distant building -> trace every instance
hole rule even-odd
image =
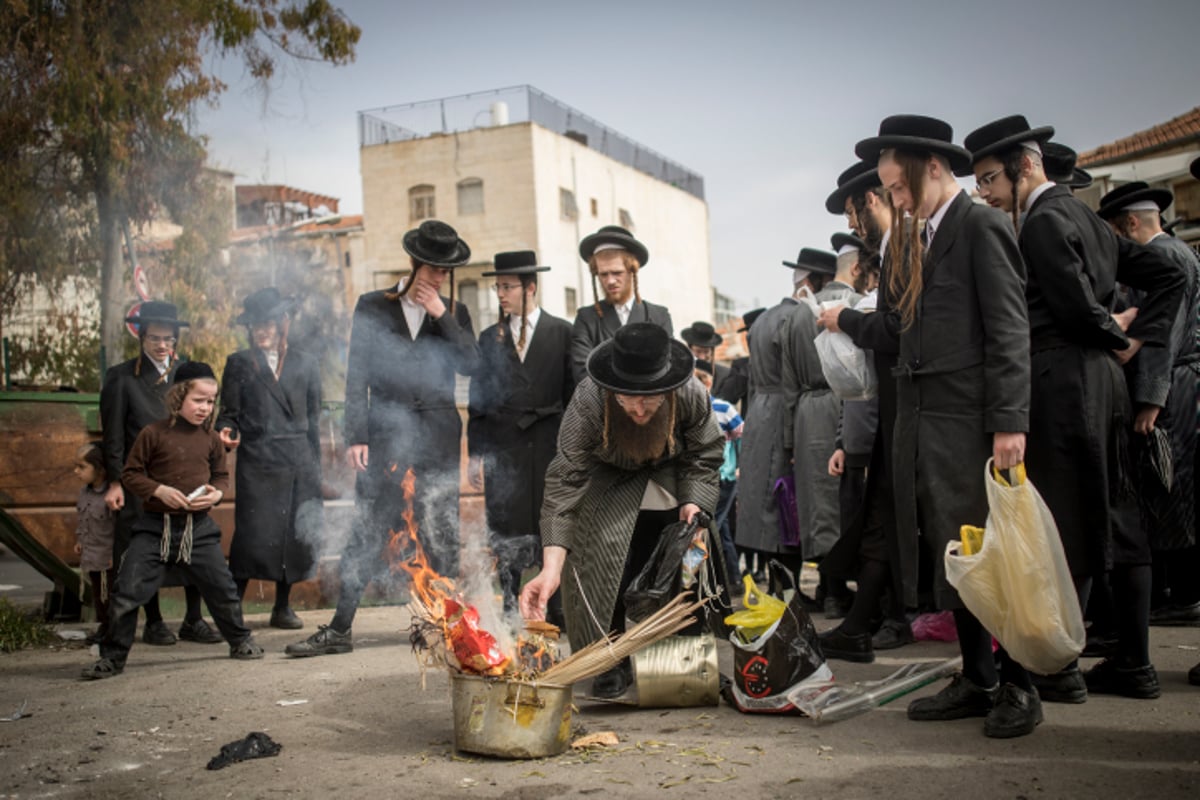
[[[1200,106],[1166,122],[1080,154],[1077,165],[1091,173],[1095,181],[1092,186],[1076,193],[1093,208],[1097,208],[1101,197],[1116,187],[1134,181],[1144,181],[1153,186],[1171,190],[1176,200],[1164,215],[1168,223],[1179,219],[1174,233],[1194,247],[1200,245],[1200,183],[1188,172],[1191,161],[1200,156]]]
[[[708,214],[701,177],[531,87],[526,86],[359,112],[360,157],[366,236],[366,271],[354,273],[358,291],[389,287],[410,269],[401,236],[424,219],[437,218],[452,224],[472,248],[472,261],[455,272],[457,296],[468,307],[477,331],[497,320],[498,306],[489,280],[481,277],[496,252],[533,248],[552,271],[539,276],[542,305],[551,313],[571,320],[580,306],[593,302],[592,279],[577,252],[580,239],[603,225],[616,224],[630,229],[651,250],[648,265],[638,276],[643,297],[669,307],[678,330],[693,320],[712,318],[714,308],[709,249]]]

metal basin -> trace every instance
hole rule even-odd
[[[514,681],[488,680],[477,676],[451,674],[451,687],[456,750],[513,759],[541,758],[560,754],[568,748],[570,734],[572,688],[568,686],[523,683]]]

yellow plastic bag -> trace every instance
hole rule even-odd
[[[990,513],[978,552],[968,554],[962,541],[949,541],[944,558],[947,578],[965,605],[1020,664],[1040,674],[1054,674],[1079,656],[1086,642],[1082,614],[1055,521],[1036,489],[1025,478],[1023,464],[1016,469],[1016,481],[1011,485],[1000,476],[989,459],[985,474]]]
[[[750,575],[744,575],[743,579],[745,590],[743,610],[735,612],[725,618],[725,624],[737,628],[744,641],[751,641],[775,624],[782,616],[787,606],[785,602],[760,590]]]

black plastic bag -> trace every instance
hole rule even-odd
[[[724,568],[719,537],[711,529],[711,518],[701,511],[693,519],[692,523],[677,522],[665,527],[645,566],[631,581],[624,595],[626,618],[631,623],[639,623],[659,610],[683,590],[682,564],[684,555],[689,548],[698,528],[703,526],[707,531],[706,544],[708,556],[700,566],[699,584],[714,587],[723,587]],[[723,635],[724,627],[721,621],[728,612],[728,602],[722,599],[707,606],[708,628]]]
[[[275,756],[281,751],[282,746],[274,741],[267,734],[260,732],[252,732],[243,739],[222,746],[220,753],[209,761],[207,765],[207,770],[217,770],[238,762],[252,759]]]

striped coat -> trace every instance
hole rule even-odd
[[[572,650],[576,650],[601,637],[592,616],[606,626],[611,619],[633,531],[647,483],[652,480],[676,497],[680,504],[693,503],[711,515],[719,495],[718,472],[723,456],[723,437],[714,418],[706,389],[693,379],[676,391],[675,449],[667,458],[640,468],[617,454],[602,449],[605,392],[587,377],[578,386],[565,413],[560,430],[557,453],[546,473],[541,528],[543,546],[563,546],[568,552],[562,575],[564,609]]]

